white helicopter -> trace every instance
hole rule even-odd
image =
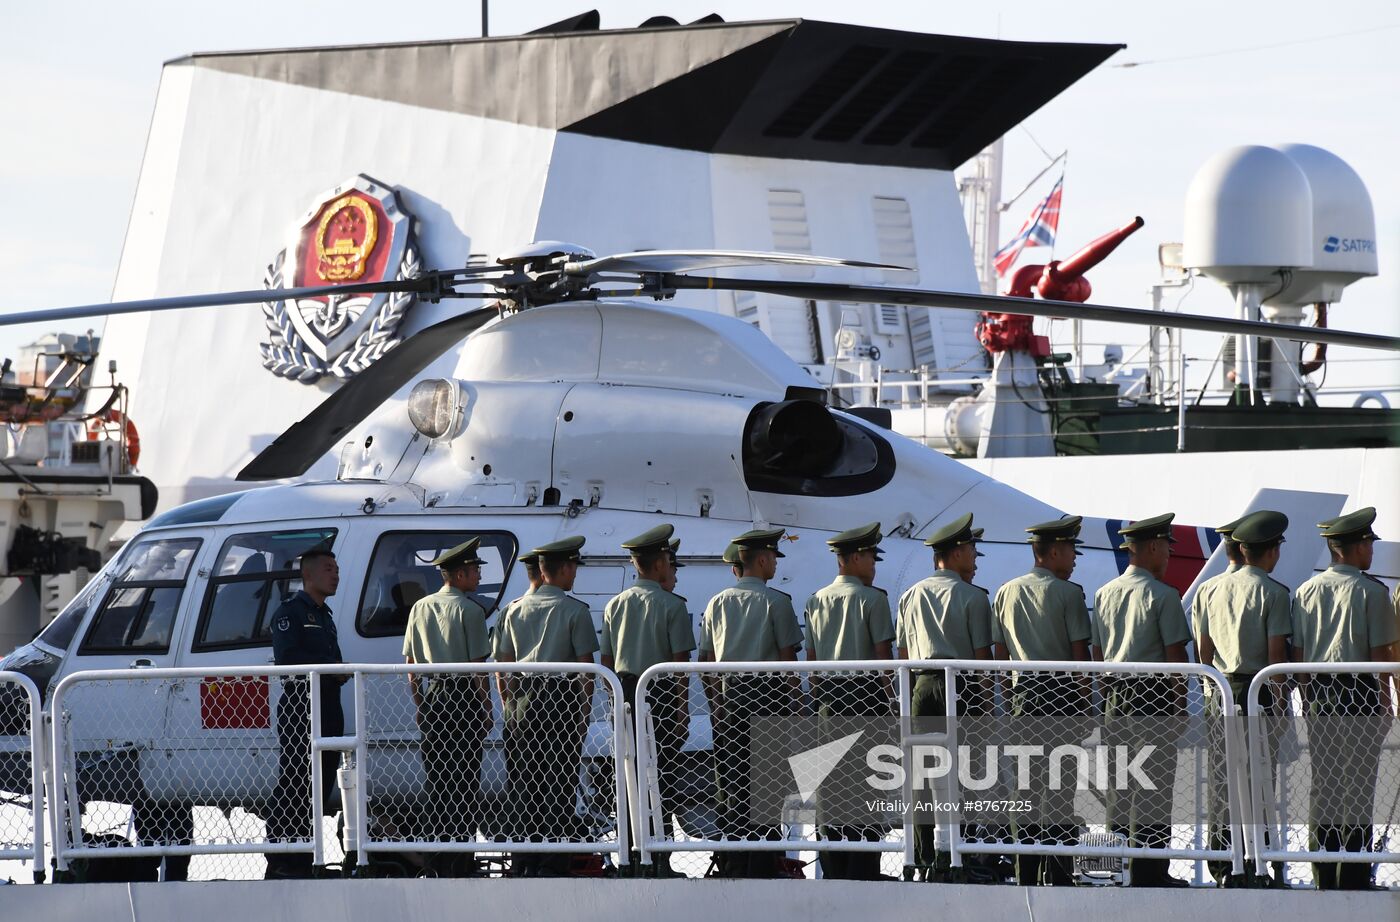
[[[835,575],[826,536],[877,519],[888,536],[876,583],[896,597],[932,568],[923,537],[968,511],[986,534],[978,583],[993,588],[1030,566],[1024,527],[1066,513],[883,428],[868,415],[829,408],[814,380],[757,330],[737,319],[657,304],[686,289],[727,289],[847,302],[890,303],[1161,325],[1158,312],[1098,305],[832,283],[721,278],[702,272],[728,267],[789,266],[896,268],[852,261],[773,253],[651,251],[599,257],[579,246],[546,241],[501,258],[494,266],[430,272],[415,280],[288,290],[284,298],[411,289],[427,299],[476,298],[493,302],[438,323],[407,339],[275,440],[240,473],[240,480],[287,482],[186,504],[150,520],[45,630],[0,662],[47,687],[80,670],[178,666],[212,668],[271,663],[269,620],[279,598],[297,587],[296,560],[312,546],[330,544],[345,576],[333,604],[346,662],[398,662],[408,609],[440,582],[429,560],[470,536],[480,536],[487,612],[526,590],[518,552],[562,537],[584,534],[586,562],[573,591],[598,616],[633,577],[619,542],[663,520],[675,523],[684,569],[679,587],[695,613],[734,577],[720,556],[731,536],[754,527],[784,527],[791,543],[774,584],[801,602]],[[87,783],[106,800],[233,805],[266,795],[274,783],[277,742],[272,726],[251,729],[246,744],[220,757],[246,762],[217,773],[195,771],[184,761],[202,732],[200,707],[170,707],[164,728],[137,725],[120,706],[71,716],[71,734],[105,750],[134,745],[141,770],[124,773],[125,790],[93,773]],[[258,291],[14,313],[0,324],[262,302],[267,293]],[[1086,519],[1076,579],[1092,592],[1123,569],[1115,520]],[[1185,591],[1208,567],[1216,537],[1211,529],[1179,526],[1172,582]],[[1172,317],[1182,328],[1278,337],[1276,325],[1182,314]],[[1308,340],[1398,350],[1396,339],[1338,330],[1307,329]],[[294,479],[339,445],[339,472],[334,482]],[[413,381],[434,359],[461,345],[455,377]],[[1320,546],[1298,539],[1285,545],[1300,573],[1310,573]],[[688,747],[708,749],[708,726],[695,726]],[[266,791],[248,790],[249,777],[264,779]],[[194,694],[173,684],[160,694]],[[1245,510],[1221,509],[1222,521]]]

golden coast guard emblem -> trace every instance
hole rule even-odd
[[[416,277],[421,270],[411,215],[402,209],[393,190],[363,174],[320,196],[294,228],[290,242],[268,267],[264,285],[275,299],[277,289],[397,280]],[[261,344],[263,365],[275,374],[310,384],[329,374],[344,380],[363,370],[398,343],[397,328],[416,298],[410,293],[351,294],[318,298],[268,300],[263,306],[269,341]]]

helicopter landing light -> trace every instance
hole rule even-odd
[[[428,379],[416,384],[410,394],[407,406],[409,419],[416,430],[431,439],[436,440],[452,434],[460,417],[461,406],[460,389],[456,381],[445,379]]]

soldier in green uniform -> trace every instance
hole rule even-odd
[[[1247,691],[1256,673],[1267,665],[1287,662],[1287,638],[1291,634],[1289,589],[1269,576],[1278,562],[1289,519],[1281,513],[1267,510],[1251,514],[1236,522],[1229,540],[1238,548],[1244,564],[1214,580],[1212,592],[1204,596],[1198,591],[1194,607],[1196,640],[1200,661],[1219,670],[1225,677],[1237,705],[1247,709]],[[1223,787],[1226,781],[1221,740],[1211,745],[1211,822],[1209,843],[1212,849],[1229,849],[1230,841],[1225,825],[1227,800]],[[1271,717],[1280,713],[1275,701],[1275,687],[1262,688],[1258,715]],[[1221,886],[1246,883],[1230,879],[1230,862],[1213,861],[1208,864],[1212,875]],[[1221,709],[1213,684],[1206,684],[1209,711],[1218,722]],[[1275,864],[1274,885],[1287,887],[1281,864]],[[1266,733],[1273,731],[1272,720],[1256,723]],[[1274,742],[1270,741],[1266,746],[1271,763]]]
[[[995,657],[1020,661],[1085,661],[1089,659],[1090,622],[1082,586],[1069,581],[1076,565],[1082,516],[1069,516],[1027,527],[1034,565],[1031,571],[1004,584],[995,596],[992,635]],[[1088,702],[1084,680],[1070,675],[1042,672],[1017,674],[1010,704],[1015,718],[1045,718],[1045,729],[1052,733],[1061,722],[1086,714]],[[1049,792],[1046,770],[1033,777],[1029,798],[1037,805],[1039,823],[1013,823],[1013,832],[1022,843],[1075,844],[1078,830],[1066,820],[1074,811],[1072,793]],[[1046,884],[1066,887],[1074,882],[1068,858],[1018,854],[1016,862],[1017,882],[1023,886]],[[1056,737],[1045,741],[1048,747],[1077,741]]]
[[[1388,689],[1371,673],[1298,674],[1307,716],[1312,776],[1310,837],[1312,850],[1364,852],[1373,850],[1372,812],[1380,749],[1385,735],[1383,717],[1391,714]],[[1291,612],[1294,660],[1298,662],[1395,662],[1396,624],[1383,585],[1365,572],[1373,562],[1375,508],[1368,507],[1330,521],[1321,530],[1331,555],[1331,566],[1297,588]],[[1319,889],[1365,889],[1370,886],[1373,865],[1363,862],[1314,862],[1314,882]]]
[[[575,838],[579,832],[574,802],[580,769],[581,746],[591,709],[593,676],[563,672],[512,675],[506,683],[503,698],[504,731],[509,797],[515,820],[514,838],[535,841],[555,841]],[[543,585],[512,603],[496,628],[494,653],[497,662],[591,663],[599,645],[587,604],[566,594],[575,582],[584,537],[575,536],[536,547]],[[524,852],[515,861],[519,877],[567,874],[568,857]]]
[[[1171,556],[1173,513],[1140,520],[1119,530],[1130,561],[1123,574],[1102,586],[1096,594],[1091,629],[1091,652],[1096,660],[1127,663],[1185,663],[1190,632],[1178,592],[1162,580]],[[1115,790],[1118,783],[1132,784],[1131,779],[1115,779],[1115,788],[1109,791],[1108,806],[1112,828],[1129,836],[1130,845],[1163,849],[1171,846],[1170,800],[1175,771],[1175,754],[1164,738],[1177,739],[1170,729],[1172,720],[1184,714],[1184,686],[1173,677],[1149,674],[1108,676],[1105,682],[1105,715],[1115,744],[1158,747],[1142,762],[1143,772],[1154,782],[1156,790]],[[1130,858],[1131,886],[1160,887],[1189,886],[1186,882],[1170,876],[1168,858]],[[1156,728],[1148,739],[1141,733],[1148,722]],[[1131,727],[1125,732],[1121,720],[1115,734],[1114,720],[1123,718]]]
[[[739,548],[737,544],[730,542],[723,553],[721,558],[725,563],[730,565],[736,580],[743,576],[743,570],[739,555]]]
[[[1218,527],[1214,530],[1222,536],[1227,564],[1225,570],[1204,580],[1195,589],[1192,606],[1192,622],[1193,628],[1198,622],[1197,612],[1205,605],[1209,595],[1224,578],[1237,571],[1244,563],[1243,553],[1238,542],[1233,537],[1233,533],[1236,528],[1248,516],[1245,516]]]
[[[669,542],[675,527],[663,523],[621,544],[629,552],[638,577],[635,584],[610,600],[604,611],[600,640],[602,665],[617,672],[626,702],[635,708],[638,679],[651,666],[665,662],[688,662],[696,645],[693,627],[684,600],[664,587],[675,585],[675,563]],[[670,794],[677,785],[674,775],[676,760],[688,734],[688,714],[685,676],[665,674],[649,684],[647,698],[655,740],[659,791],[662,801],[664,822],[669,836],[674,805]],[[669,871],[668,853],[658,853],[657,872]]]
[[[776,573],[782,529],[748,531],[733,539],[740,575],[736,585],[718,593],[708,603],[703,619],[699,646],[701,662],[795,661],[803,637],[789,596],[766,586]],[[717,811],[721,835],[728,839],[752,840],[778,838],[777,826],[754,820],[750,786],[751,723],[754,719],[791,714],[795,684],[790,678],[766,673],[728,673],[703,677],[713,721]],[[729,877],[772,877],[777,869],[774,853],[725,851],[715,856],[719,874]]]
[[[497,620],[496,625],[489,629],[489,635],[494,649],[494,638],[497,628],[506,618],[506,613],[525,597],[533,593],[543,584],[540,572],[538,554],[528,553],[517,558],[524,568],[527,580],[527,588],[523,595],[512,600],[500,609],[500,616]],[[503,701],[507,698],[507,674],[498,674],[496,680],[498,691]]]
[[[893,659],[894,626],[887,594],[873,585],[880,553],[881,528],[878,522],[849,529],[826,541],[836,555],[838,574],[834,582],[812,594],[805,607],[807,657],[812,661]],[[812,673],[811,682],[819,719],[890,716],[891,686],[887,676],[872,674],[836,674]],[[850,852],[831,850],[819,854],[824,879],[880,880],[880,854],[876,852]],[[857,840],[878,841],[884,832],[880,826],[823,826],[823,835],[830,840]],[[861,810],[856,798],[835,796],[823,803],[823,812],[848,816]],[[851,778],[838,778],[832,788],[849,795]]]
[[[678,578],[678,570],[686,565],[679,561],[679,553],[680,539],[672,538],[668,543],[668,554],[670,558],[671,567],[660,583],[661,587],[668,592],[674,593]],[[684,603],[689,601],[681,596],[677,596]]]
[[[991,613],[987,594],[971,585],[977,566],[977,537],[973,528],[973,516],[969,512],[940,529],[924,542],[934,550],[934,573],[908,589],[899,600],[896,640],[899,658],[917,660],[956,659],[991,659]],[[947,717],[947,699],[944,672],[934,669],[915,673],[912,694],[912,717],[929,719]],[[915,825],[915,871],[924,880],[945,880],[952,856],[936,849],[934,825],[922,823]],[[981,683],[960,683],[957,689],[957,715],[984,713],[988,689]]]
[[[409,687],[422,740],[419,746],[426,779],[426,837],[474,840],[480,815],[478,793],[483,744],[492,724],[488,676],[431,674],[423,690],[418,674],[408,673]],[[409,614],[402,651],[407,664],[483,663],[489,653],[484,611],[469,595],[479,587],[482,561],[477,554],[480,538],[473,538],[441,554],[435,561],[443,581],[442,589],[415,602]],[[450,862],[460,871],[469,868],[466,863]],[[449,866],[440,866],[438,872],[447,872]]]

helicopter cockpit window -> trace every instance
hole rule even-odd
[[[409,611],[415,601],[442,588],[440,572],[431,562],[442,553],[474,537],[482,539],[477,555],[483,559],[481,582],[475,595],[489,618],[498,605],[517,549],[516,537],[504,532],[434,531],[387,533],[381,536],[375,548],[356,623],[359,633],[366,637],[400,636],[405,632]]]
[[[333,545],[337,531],[327,528],[234,535],[225,541],[209,584],[193,646],[195,652],[270,644],[269,618],[282,599],[300,588],[298,561],[301,555],[315,547]]]
[[[114,580],[78,651],[79,655],[87,655],[136,651],[162,653],[168,651],[179,603],[191,565],[202,542],[197,538],[172,538],[143,541],[126,554],[114,572]]]

